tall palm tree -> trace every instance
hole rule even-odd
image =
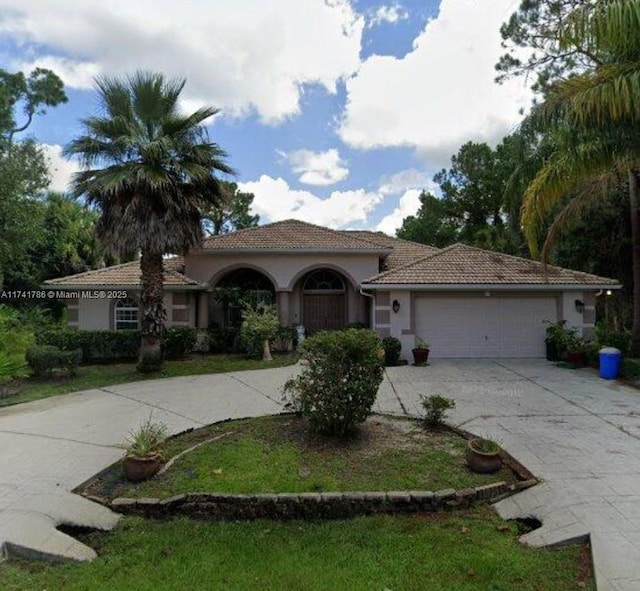
[[[567,222],[588,208],[588,203],[603,194],[593,188],[607,183],[613,175],[625,175],[628,181],[633,251],[633,322],[631,352],[634,356],[640,355],[640,224],[639,209],[640,157],[640,30],[640,0],[601,0],[593,5],[586,5],[573,11],[561,27],[560,36],[562,46],[568,50],[580,44],[599,57],[598,65],[582,74],[560,81],[552,87],[544,102],[534,109],[528,122],[538,126],[541,132],[554,134],[557,146],[526,190],[523,202],[521,219],[532,254],[537,254],[539,230],[546,215],[574,191],[575,196],[566,206],[552,226],[542,251],[544,260],[553,242]]]
[[[84,196],[87,203],[100,211],[97,233],[108,248],[118,253],[141,252],[141,282],[140,304],[142,341],[138,366],[139,371],[154,371],[161,367],[161,341],[166,313],[163,303],[163,254],[183,254],[202,240],[201,210],[220,205],[224,197],[216,173],[234,173],[225,161],[226,154],[218,145],[210,141],[203,123],[218,112],[215,108],[206,107],[184,116],[179,110],[179,99],[186,80],[167,80],[161,73],[138,72],[127,78],[102,77],[95,79],[101,113],[83,120],[84,134],[70,142],[65,154],[80,157],[84,169],[73,176],[72,189],[74,196]]]

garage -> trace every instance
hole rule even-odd
[[[552,296],[519,296],[501,297],[497,294],[488,296],[483,293],[476,296],[415,296],[415,334],[429,343],[432,358],[540,358],[545,356],[545,327],[543,320],[557,320],[558,308],[556,297]]]

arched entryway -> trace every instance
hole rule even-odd
[[[341,329],[347,324],[347,298],[346,281],[339,273],[331,269],[315,269],[302,278],[302,321],[308,334],[322,330]]]
[[[254,304],[261,302],[273,304],[275,300],[275,288],[272,282],[266,275],[255,269],[242,267],[230,271],[217,281],[214,290],[210,318],[213,323],[224,326],[239,326],[242,321],[243,302]]]

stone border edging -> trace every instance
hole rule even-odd
[[[290,519],[340,519],[368,515],[398,513],[435,512],[469,507],[478,503],[493,502],[538,482],[519,482],[511,485],[501,481],[493,484],[459,490],[447,489],[436,491],[349,492],[257,494],[193,493],[181,494],[161,500],[154,498],[117,498],[107,505],[117,512],[158,518],[179,515],[211,520],[250,520],[263,518],[283,520]]]

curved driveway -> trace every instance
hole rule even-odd
[[[523,541],[538,547],[591,537],[599,591],[637,591],[640,587],[640,390],[601,380],[590,370],[563,370],[541,360],[434,361],[428,368],[405,367],[389,368],[379,392],[376,411],[412,415],[420,414],[420,395],[441,394],[455,399],[458,405],[449,415],[450,422],[477,434],[499,439],[508,451],[544,482],[497,504],[496,508],[504,518],[533,516],[543,521],[543,527],[524,536]],[[149,418],[166,423],[173,433],[229,418],[263,415],[281,411],[281,384],[298,370],[296,366],[276,369],[145,381],[66,395],[0,410],[0,542],[5,552],[51,558],[68,557],[82,560],[95,556],[92,550],[55,529],[55,525],[68,524],[110,529],[118,517],[106,509],[68,492],[123,455],[119,446],[128,432]]]

